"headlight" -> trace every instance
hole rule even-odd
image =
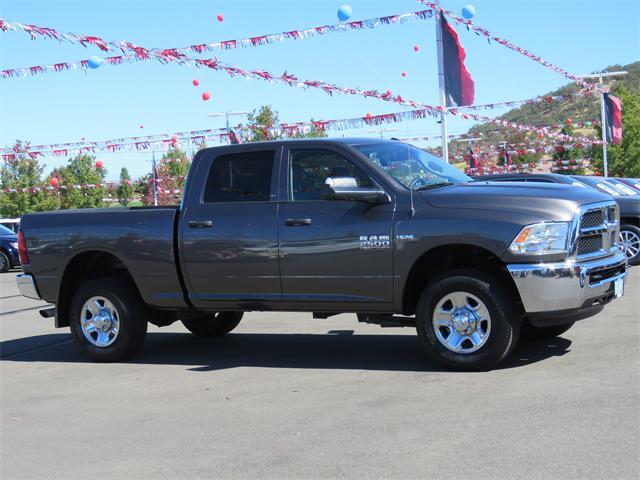
[[[568,222],[544,222],[524,227],[512,242],[509,248],[510,251],[516,254],[523,254],[536,255],[562,253],[567,253],[567,241],[569,226]]]
[[[10,246],[15,250],[18,250],[18,243],[16,242],[10,242]]]

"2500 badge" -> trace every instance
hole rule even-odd
[[[390,240],[390,235],[360,235],[360,250],[386,250],[391,248]]]

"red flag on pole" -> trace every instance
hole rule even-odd
[[[613,144],[618,144],[622,142],[623,129],[622,124],[622,103],[620,99],[612,95],[605,93],[604,98],[606,123],[605,127],[606,141]]]
[[[474,101],[474,83],[464,63],[466,57],[466,53],[460,42],[456,32],[447,21],[443,15],[440,15],[441,20],[443,56],[446,99],[447,106],[457,106],[472,105]]]

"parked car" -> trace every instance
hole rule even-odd
[[[640,197],[628,196],[623,195],[614,185],[602,177],[574,176],[548,173],[540,174],[518,173],[505,174],[476,176],[475,180],[486,180],[502,182],[506,181],[511,182],[548,183],[556,183],[593,188],[612,197],[618,205],[620,210],[620,236],[618,241],[621,249],[625,254],[631,266],[640,264]]]
[[[20,218],[0,218],[0,226],[3,226],[13,231],[13,232],[17,234],[19,228]]]
[[[618,234],[618,207],[610,198],[594,190],[555,185],[534,185],[472,182],[465,174],[418,148],[395,141],[344,138],[291,140],[226,146],[199,150],[193,161],[180,207],[134,208],[63,211],[24,215],[19,234],[20,257],[24,274],[17,277],[19,289],[26,296],[56,304],[42,314],[55,317],[56,327],[70,327],[78,347],[97,361],[119,361],[133,354],[143,344],[148,322],[162,327],[179,320],[197,336],[220,336],[237,327],[245,311],[307,311],[319,319],[346,312],[356,312],[360,321],[388,326],[414,326],[425,351],[444,366],[461,369],[487,369],[505,359],[516,343],[522,326],[543,337],[567,331],[575,321],[595,315],[625,291],[626,259],[614,244]]]
[[[631,186],[624,182],[616,178],[607,177],[607,182],[613,185],[622,195],[633,196],[640,195],[640,191],[637,190]]]
[[[19,265],[17,238],[15,233],[4,226],[0,225],[0,273],[5,273],[15,266]]]
[[[617,180],[619,180],[623,182],[633,188],[637,191],[640,192],[640,179],[626,178],[617,178]]]

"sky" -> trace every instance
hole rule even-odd
[[[278,112],[282,122],[355,117],[403,110],[399,105],[370,98],[334,95],[255,80],[228,77],[226,73],[151,61],[86,71],[70,71],[23,78],[0,79],[0,145],[11,145],[18,138],[36,145],[81,140],[95,140],[223,127],[225,119],[207,117],[211,112],[252,110],[268,103]],[[147,47],[170,48],[338,23],[336,12],[340,4],[349,3],[355,20],[416,11],[426,8],[414,0],[264,0],[260,1],[74,0],[0,0],[0,18],[114,40],[125,40]],[[426,104],[438,104],[438,89],[434,20],[406,24],[383,26],[377,29],[340,33],[261,47],[203,53],[202,58],[215,57],[234,66],[297,74],[298,78],[320,80],[343,86],[389,91]],[[640,3],[636,0],[490,0],[442,1],[443,7],[459,14],[465,3],[476,6],[474,22],[572,73],[584,74],[617,64],[626,64],[640,59]],[[459,37],[467,53],[466,65],[475,82],[476,104],[533,98],[568,83],[564,77],[516,53],[458,26]],[[32,40],[23,32],[0,32],[0,69],[78,60],[101,54],[98,49],[49,40]],[[329,131],[330,136],[376,136],[411,137],[438,134],[441,128],[434,118],[381,126],[382,132],[368,128],[345,132]],[[111,180],[117,178],[121,167],[126,166],[134,178],[150,170],[151,152],[98,152]],[[453,119],[449,123],[450,133],[462,133],[474,124],[467,120]],[[63,158],[44,158],[48,170],[66,162]],[[204,103],[200,96],[203,91],[211,91],[212,99]],[[497,117],[503,109],[480,113]],[[194,77],[201,81],[198,89],[191,84]],[[224,22],[216,21],[217,14],[224,14]]]

